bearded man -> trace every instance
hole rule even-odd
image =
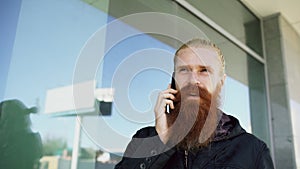
[[[226,78],[225,69],[225,62],[220,49],[214,44],[208,41],[200,39],[194,39],[181,46],[175,53],[174,62],[174,71],[173,75],[176,82],[175,87],[170,86],[159,94],[154,110],[156,118],[155,127],[147,127],[140,130],[134,135],[125,152],[123,159],[116,165],[115,169],[143,169],[147,168],[156,169],[208,169],[212,168],[256,169],[274,169],[272,160],[270,156],[269,150],[264,142],[260,140],[253,135],[246,132],[240,125],[238,120],[232,116],[225,114],[219,109],[220,103],[220,94]],[[172,109],[166,113],[166,105]]]

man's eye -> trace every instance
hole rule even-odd
[[[204,68],[199,71],[201,72],[208,72],[208,69]]]
[[[186,68],[181,68],[180,67],[179,72],[188,72],[188,69]]]

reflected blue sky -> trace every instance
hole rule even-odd
[[[34,105],[38,102],[40,109],[40,114],[31,116],[33,124],[32,128],[40,133],[43,139],[50,137],[61,137],[66,139],[69,147],[72,147],[75,121],[75,117],[52,117],[43,113],[44,111],[45,99],[47,90],[72,84],[73,76],[77,58],[82,48],[91,35],[113,18],[99,10],[81,1],[75,0],[57,0],[53,1],[47,0],[38,1],[32,0],[27,0],[22,2],[13,50],[8,73],[6,87],[4,95],[5,99],[16,98],[20,99],[28,106]],[[166,88],[170,80],[170,75],[173,67],[172,60],[172,53],[174,53],[174,49],[146,34],[142,35],[131,37],[114,46],[105,56],[103,70],[101,66],[94,77],[98,80],[97,87],[105,87],[124,88],[128,93],[127,97],[130,101],[131,105],[119,106],[114,104],[112,115],[111,117],[103,117],[104,122],[115,131],[128,139],[121,142],[114,138],[110,138],[110,134],[103,132],[102,139],[106,140],[114,151],[122,150],[136,130],[143,126],[154,125],[153,106],[155,102],[157,92]],[[249,130],[250,122],[249,95],[247,86],[228,77],[226,83],[225,89],[224,108],[225,111],[238,117],[241,121],[243,127]],[[123,86],[118,83],[120,78],[114,83],[112,78],[121,77],[120,71],[121,69],[120,65],[126,63],[125,67],[128,71],[142,64],[150,65],[157,63],[165,63],[168,68],[164,71],[156,68],[141,70],[131,77],[129,86],[126,82]],[[141,113],[153,120],[139,122],[136,120],[129,120],[124,116],[131,113]],[[82,147],[96,147],[92,140],[85,134],[82,135]],[[121,22],[121,31],[129,30],[138,31]],[[143,57],[143,61],[129,62],[129,58],[135,59],[135,57]],[[113,37],[114,32],[108,31],[106,42],[109,43],[109,39]],[[95,128],[93,132],[102,132],[101,123],[99,128]],[[130,112],[126,106],[133,107],[136,111]],[[86,117],[87,122],[90,118],[96,117]],[[160,55],[163,59],[157,60]],[[116,97],[118,97],[118,91],[116,91]]]

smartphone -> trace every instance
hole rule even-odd
[[[174,71],[172,74],[171,83],[171,88],[176,90],[175,76],[175,75]],[[166,105],[166,113],[168,113],[169,115],[170,111],[170,105]]]

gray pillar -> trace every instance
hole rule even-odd
[[[274,148],[275,164],[277,169],[295,169],[296,167],[294,148],[291,115],[287,82],[287,78],[285,64],[284,60],[285,54],[283,50],[283,39],[280,25],[281,19],[280,13],[270,16],[263,19],[264,34],[264,38],[266,50],[266,56],[268,76],[268,80],[269,88],[272,125],[273,132],[273,136]]]

